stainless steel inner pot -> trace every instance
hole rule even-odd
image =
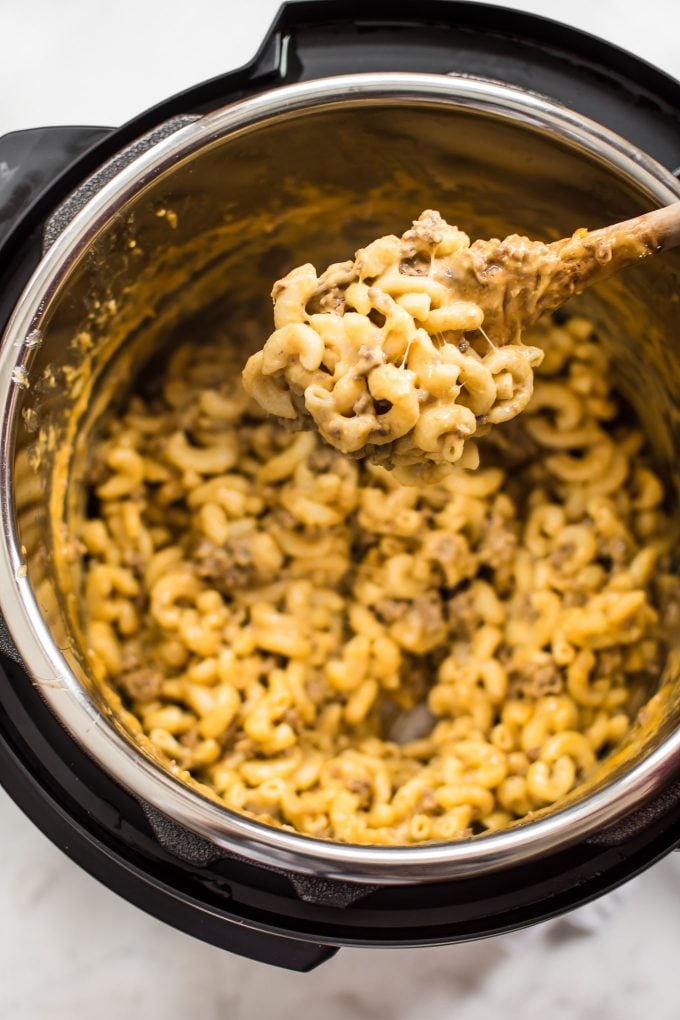
[[[453,878],[502,868],[586,837],[641,806],[680,765],[680,689],[677,658],[671,653],[655,708],[593,779],[562,804],[504,832],[443,844],[396,848],[361,847],[320,841],[265,826],[228,810],[172,777],[88,671],[79,628],[79,575],[72,556],[73,519],[82,511],[84,470],[90,434],[128,391],[132,377],[153,353],[219,319],[232,329],[233,342],[241,347],[242,327],[269,329],[271,282],[293,265],[309,260],[320,266],[348,256],[371,236],[400,231],[425,208],[434,207],[475,237],[517,231],[548,239],[633,215],[680,198],[680,185],[665,169],[617,136],[538,95],[467,77],[406,74],[363,74],[287,86],[166,129],[168,136],[119,160],[84,190],[88,202],[63,226],[82,198],[72,200],[46,231],[50,245],[8,324],[0,358],[0,497],[2,504],[0,587],[3,614],[28,672],[63,725],[103,768],[145,803],[221,847],[269,865],[353,881],[392,883]],[[653,259],[578,300],[578,307],[601,323],[615,348],[617,383],[638,411],[668,482],[675,483],[680,433],[679,255]]]

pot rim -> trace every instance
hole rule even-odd
[[[661,205],[680,199],[680,183],[659,163],[613,132],[544,96],[492,81],[454,74],[364,73],[318,79],[273,89],[209,113],[162,139],[123,168],[86,203],[52,244],[25,287],[5,331],[0,350],[0,586],[4,618],[30,678],[65,729],[109,775],[140,800],[215,845],[261,864],[334,879],[389,884],[443,880],[493,871],[552,852],[613,823],[647,799],[680,763],[680,729],[671,734],[643,760],[608,786],[548,816],[514,828],[461,841],[405,847],[360,846],[322,840],[265,825],[202,796],[154,763],[109,725],[101,725],[101,714],[71,670],[43,620],[22,561],[13,506],[13,456],[19,389],[15,369],[29,368],[36,338],[50,304],[81,255],[124,203],[166,170],[227,135],[250,130],[271,119],[330,107],[372,104],[441,105],[504,117],[566,142],[626,175]]]

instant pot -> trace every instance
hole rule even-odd
[[[325,1],[284,4],[252,63],[164,102],[120,128],[68,127],[17,132],[0,139],[0,474],[0,781],[14,800],[53,842],[110,888],[176,928],[244,956],[301,971],[311,970],[344,946],[432,945],[492,935],[556,916],[620,885],[680,843],[680,684],[673,650],[658,693],[625,742],[590,781],[559,806],[502,832],[446,844],[383,848],[334,844],[262,825],[232,812],[173,777],[145,744],[120,706],[91,680],[79,635],[78,582],[69,523],[78,513],[88,438],[141,364],[158,365],[159,350],[208,321],[268,324],[270,283],[293,264],[341,260],[372,236],[400,230],[425,207],[434,206],[477,237],[505,229],[551,238],[621,219],[680,198],[680,84],[626,52],[555,22],[483,4],[422,0],[418,3]],[[669,484],[676,480],[680,437],[679,256],[670,252],[583,296],[581,308],[616,339],[617,383],[635,406]]]

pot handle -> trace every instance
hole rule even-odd
[[[69,127],[48,127],[12,132],[0,138],[0,246],[21,217],[47,187],[80,156],[109,133],[111,129],[102,127],[73,126]]]

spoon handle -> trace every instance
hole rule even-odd
[[[615,246],[628,244],[636,241],[650,249],[649,253],[670,249],[680,245],[680,201],[613,225],[589,233],[592,238],[609,238]]]
[[[549,247],[558,257],[562,270],[567,275],[562,284],[568,283],[571,292],[579,292],[647,256],[680,245],[680,201],[673,204],[613,225],[589,231],[584,228],[576,231],[572,237],[553,242]]]

